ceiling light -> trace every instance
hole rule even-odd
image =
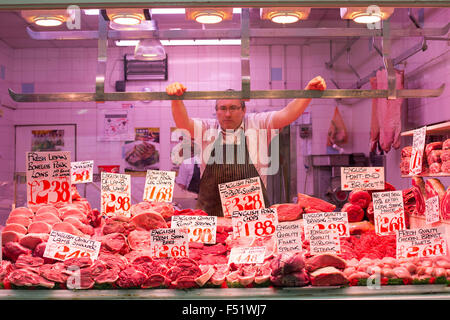
[[[187,39],[185,40],[179,39],[175,40],[161,40],[161,43],[165,46],[193,46],[214,45],[241,45],[241,39],[196,39],[198,40]]]
[[[107,11],[107,15],[111,22],[120,25],[132,26],[139,25],[143,20],[144,22],[145,18],[143,10],[135,9],[108,9]]]
[[[21,12],[22,17],[29,23],[33,23],[37,25],[46,27],[59,26],[65,22],[68,18],[68,13],[64,10],[26,10]]]
[[[286,8],[282,7],[280,8],[262,8],[260,11],[261,19],[266,20],[270,20],[275,23],[286,24],[290,23],[294,23],[300,20],[305,20],[308,18],[311,8]]]
[[[100,14],[100,10],[98,9],[85,9],[83,10],[85,15],[98,15]]]
[[[134,57],[137,60],[153,61],[158,60],[163,60],[166,58],[166,54],[164,48],[161,43],[158,39],[143,39],[145,40],[140,40],[138,44],[135,48]]]
[[[115,43],[116,46],[137,46],[139,42],[139,40],[116,40]]]
[[[394,11],[394,8],[379,7],[377,6],[374,5],[366,7],[358,7],[340,8],[341,19],[350,19],[358,23],[363,23],[367,24],[374,23],[384,20],[390,17]]]
[[[186,16],[187,20],[194,20],[200,23],[205,24],[213,24],[218,23],[224,20],[231,20],[233,13],[233,8],[186,8]]]

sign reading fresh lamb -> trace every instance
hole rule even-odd
[[[184,229],[168,228],[163,228],[159,229],[155,229],[150,231],[151,240],[150,245],[150,252],[152,258],[170,258],[189,257],[189,236]]]
[[[413,143],[411,156],[409,168],[409,175],[419,175],[422,171],[423,155],[425,144],[427,126],[413,130]]]
[[[301,231],[302,233],[302,223],[299,219],[295,221],[291,221],[281,222],[277,225],[276,231],[277,243],[277,250],[279,253],[294,252],[301,252],[302,250]]]
[[[311,229],[307,232],[310,244],[310,255],[326,254],[324,253],[341,254],[340,239],[338,233],[336,229],[321,229],[317,230],[315,229]]]
[[[332,230],[336,230],[340,238],[341,237],[348,237],[350,236],[348,219],[347,212],[320,212],[316,213],[312,213],[304,214],[303,217],[304,226],[305,234],[307,240],[311,230],[325,230],[327,229]]]
[[[43,255],[44,257],[61,261],[67,260],[73,258],[87,257],[94,261],[98,258],[101,245],[101,242],[86,238],[73,235],[68,233],[52,230],[50,233],[49,238],[46,244],[45,250]]]
[[[181,229],[186,228],[189,235],[189,242],[199,242],[207,244],[216,244],[217,216],[189,216],[179,215],[177,216],[172,216],[171,221],[171,227],[174,228]]]
[[[384,190],[385,186],[385,180],[384,167],[341,167],[341,189],[345,191],[356,190]]]
[[[27,206],[31,207],[42,204],[69,203],[71,202],[70,152],[62,151],[57,152],[27,152],[26,159],[27,201]]]
[[[143,200],[151,202],[172,202],[175,179],[176,172],[171,171],[147,170]]]
[[[260,264],[264,262],[265,253],[266,249],[265,247],[235,247],[231,249],[228,264],[234,263],[237,264]]]
[[[375,232],[379,235],[393,235],[396,231],[406,229],[403,198],[402,191],[391,191],[389,192],[376,192],[372,194],[374,211]]]
[[[422,258],[440,256],[447,256],[447,246],[445,228],[446,227],[440,226],[441,227],[398,230],[396,234],[396,259],[407,258],[413,258],[417,257]]]
[[[102,172],[101,175],[101,214],[108,216],[115,216],[122,215],[127,217],[131,217],[131,180],[130,175]]]
[[[233,238],[248,237],[266,237],[271,236],[275,234],[278,223],[278,219],[276,209],[272,208],[265,208],[257,210],[235,211],[232,214]]]
[[[251,178],[220,184],[218,185],[222,208],[225,217],[231,217],[234,211],[255,210],[265,208],[264,198],[262,192],[260,177]]]
[[[88,183],[93,181],[93,173],[94,163],[93,159],[88,161],[71,162],[71,178],[72,184]]]

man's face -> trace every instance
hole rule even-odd
[[[223,130],[233,130],[237,129],[240,125],[244,117],[245,113],[245,107],[243,110],[240,99],[236,99],[234,100],[218,100],[216,103],[216,112],[218,121],[220,125]]]

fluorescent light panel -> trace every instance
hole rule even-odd
[[[161,44],[164,46],[187,46],[208,45],[241,45],[241,39],[199,39],[197,40],[161,40]],[[136,46],[139,42],[139,40],[116,40],[115,42],[116,46]]]

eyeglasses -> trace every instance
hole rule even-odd
[[[217,112],[218,111],[225,112],[228,110],[231,112],[234,112],[241,109],[241,106],[237,106],[233,105],[227,108],[226,106],[220,106],[216,107]]]

